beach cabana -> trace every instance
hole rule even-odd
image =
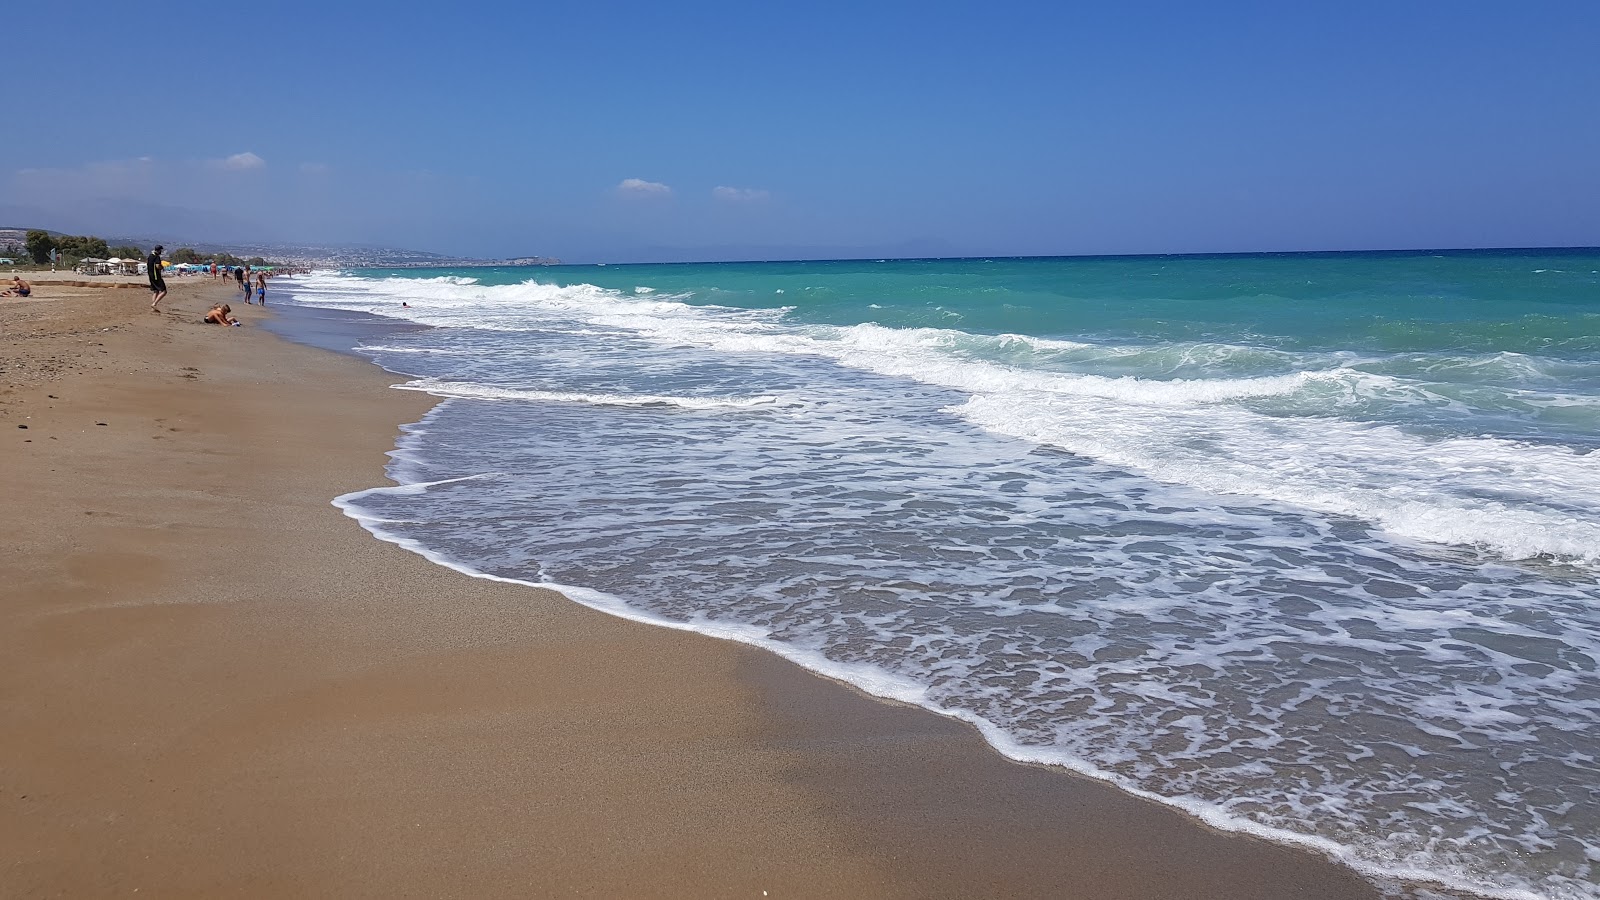
[[[90,257],[80,260],[77,268],[80,273],[93,275],[98,274],[109,274],[108,261],[104,259]]]

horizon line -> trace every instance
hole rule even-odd
[[[615,261],[562,263],[557,266],[504,266],[508,268],[545,268],[648,265],[687,265],[737,263],[907,262],[1015,260],[1207,258],[1296,256],[1384,255],[1470,254],[1475,253],[1600,252],[1600,245],[1539,246],[1474,247],[1439,247],[1335,250],[1329,249],[1303,250],[1215,251],[1074,254],[997,254],[946,256],[911,256],[901,257],[877,255],[833,257],[782,257],[619,262]]]

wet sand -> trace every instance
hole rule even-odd
[[[362,360],[280,340],[259,327],[261,311],[232,303],[245,328],[199,325],[209,299],[238,296],[204,278],[170,279],[169,315],[150,315],[146,292],[59,286],[33,278],[36,300],[0,300],[0,529],[0,896],[444,896],[1354,898],[1377,896],[1355,873],[1308,853],[1210,829],[1175,812],[1074,775],[1004,761],[967,726],[863,696],[749,647],[614,619],[547,592],[469,578],[375,539],[328,504],[335,495],[383,483],[382,465],[402,423],[419,419],[432,398],[384,388],[395,379]]]

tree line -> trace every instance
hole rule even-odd
[[[173,251],[168,257],[173,263],[206,264],[214,262],[220,266],[235,266],[248,265],[255,267],[269,264],[263,257],[255,256],[245,259],[226,252],[219,252],[207,254],[202,254],[191,248],[181,247]]]
[[[73,235],[54,236],[43,230],[28,230],[25,239],[25,250],[35,263],[42,264],[49,262],[53,251],[62,257],[73,262],[88,257],[108,258],[113,252],[104,239],[95,236]],[[137,255],[137,248],[117,248],[132,250]]]
[[[110,247],[105,239],[96,236],[52,235],[47,231],[35,229],[27,231],[24,247],[28,256],[38,265],[50,263],[52,251],[56,253],[60,261],[69,267],[74,266],[81,260],[87,258],[107,259],[113,257],[128,259],[143,259],[147,254],[138,247],[129,245]],[[192,248],[179,247],[166,257],[173,263],[206,264],[214,262],[220,266],[262,266],[268,264],[264,258],[257,256],[245,259],[226,252],[201,254]]]

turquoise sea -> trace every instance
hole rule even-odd
[[[285,285],[294,305],[364,311],[433,327],[374,336],[361,351],[443,401],[396,448],[388,486],[337,500],[376,535],[473,574],[559,587],[575,600],[638,619],[758,644],[835,678],[974,723],[1002,754],[1077,770],[1184,809],[1215,825],[1316,848],[1354,865],[1395,896],[1600,897],[1600,265],[1600,250],[748,263],[320,272]]]

